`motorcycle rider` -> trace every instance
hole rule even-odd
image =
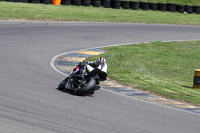
[[[86,65],[88,72],[89,70],[89,75],[94,77],[94,79],[96,79],[98,85],[99,83],[99,81],[105,81],[107,78],[107,68],[106,59],[103,57],[99,57],[96,62],[88,62],[88,64]]]
[[[96,80],[96,84],[95,88],[88,94],[93,94],[95,90],[96,90],[100,89],[100,85],[99,87],[100,81],[105,81],[107,78],[107,68],[106,59],[102,57],[99,57],[96,62],[79,62],[79,64],[74,68],[72,72],[76,73],[78,72],[82,78],[82,80],[79,80],[79,83],[84,84],[84,82],[86,82],[85,78],[83,77],[92,77]],[[61,90],[67,82],[68,78],[68,77],[66,78],[62,81],[63,87],[60,87]],[[88,71],[87,72],[87,73],[84,72]],[[83,69],[80,69],[81,68]]]
[[[97,87],[100,88],[99,83],[100,85],[100,81],[105,81],[107,78],[107,68],[106,59],[103,57],[99,57],[96,62],[81,62],[80,61],[79,66],[85,66],[87,71],[89,72],[88,75],[88,76],[92,76],[96,81]],[[81,72],[83,75],[84,77],[84,72]],[[86,65],[81,64],[83,63],[86,63]],[[83,70],[85,70],[84,68]]]

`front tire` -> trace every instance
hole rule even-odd
[[[66,79],[60,82],[58,86],[58,90],[64,90],[65,88],[65,86],[67,82],[67,77]]]

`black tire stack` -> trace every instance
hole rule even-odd
[[[40,0],[30,0],[31,3],[40,3]]]
[[[13,2],[15,0],[5,0],[8,2]]]
[[[149,9],[155,11],[159,10],[158,9],[158,3],[149,3]]]
[[[185,11],[190,14],[193,13],[193,6],[187,5],[185,7]]]
[[[176,4],[170,3],[168,3],[167,6],[167,11],[172,12],[176,12]]]
[[[80,6],[81,4],[81,0],[73,0],[71,1],[72,5]]]
[[[149,10],[149,3],[147,2],[140,2],[140,9],[145,10]]]
[[[71,0],[61,0],[61,4],[64,5],[70,5],[71,4]]]
[[[135,10],[139,10],[140,4],[140,2],[138,2],[130,1],[130,5],[129,5],[131,9]]]
[[[163,12],[167,11],[167,4],[163,3],[158,3],[158,10]]]
[[[101,5],[106,8],[110,8],[110,2],[111,4],[110,0],[101,0]]]
[[[176,7],[176,11],[180,13],[184,13],[185,11],[185,6],[183,5],[177,5]]]
[[[47,4],[51,4],[51,0],[40,0],[40,3]]]
[[[101,0],[91,0],[91,2],[92,6],[96,7],[100,7],[101,5]]]
[[[90,6],[91,4],[91,0],[82,0],[81,3],[81,5],[86,6]]]
[[[194,6],[193,8],[193,12],[197,13],[195,14],[200,14],[200,6]]]
[[[130,7],[130,1],[121,1],[121,7],[124,9],[129,9]]]
[[[26,0],[7,0],[5,1],[12,2],[19,2],[28,3],[30,1]],[[0,0],[0,1],[4,1],[5,0]]]
[[[120,0],[111,0],[111,8],[118,9],[120,9],[121,5],[121,4]]]
[[[28,3],[30,1],[28,0],[19,0],[19,2]]]

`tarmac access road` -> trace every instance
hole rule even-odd
[[[103,89],[96,92],[93,97],[81,97],[58,91],[56,88],[59,82],[65,77],[56,71],[50,66],[50,62],[53,57],[61,53],[95,47],[117,44],[156,41],[181,40],[193,40],[200,39],[200,26],[187,26],[171,25],[149,24],[108,23],[84,23],[62,22],[51,22],[7,21],[0,21],[0,112],[0,133],[199,133],[200,129],[200,116],[196,114],[145,102],[140,100],[125,97],[103,90]]]

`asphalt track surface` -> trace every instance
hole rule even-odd
[[[74,96],[67,93],[61,92],[56,89],[57,85],[64,77],[50,66],[50,62],[53,57],[58,54],[75,50],[116,44],[154,41],[200,39],[200,26],[186,26],[164,25],[139,24],[113,23],[72,23],[40,22],[16,22],[0,21],[0,112],[0,133],[148,133],[199,133],[200,129],[200,115],[153,104],[135,99],[125,97],[104,90],[100,90],[95,93],[93,97],[84,97]]]

